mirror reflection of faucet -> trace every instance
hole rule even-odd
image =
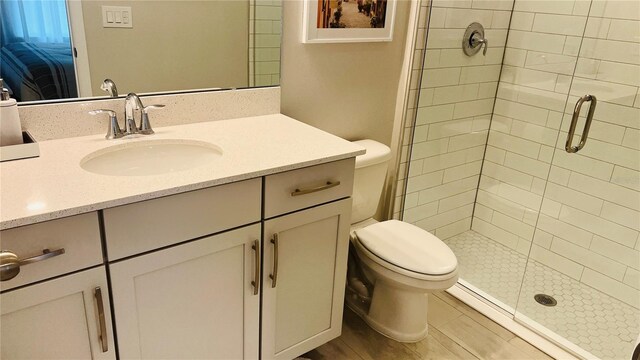
[[[108,93],[110,97],[115,98],[119,97],[118,96],[118,91],[116,85],[114,81],[108,78],[103,81],[103,82],[100,87],[100,89]]]
[[[163,108],[165,105],[156,104],[145,107],[137,94],[133,93],[129,93],[125,99],[125,127],[124,131],[120,128],[115,111],[107,109],[101,109],[89,111],[90,115],[106,114],[109,116],[110,122],[108,130],[105,138],[109,140],[121,138],[125,136],[136,134],[150,135],[154,133],[150,123],[148,113],[150,110]],[[106,79],[100,88],[105,89],[105,83],[109,92],[117,97],[117,89],[112,80]],[[138,127],[136,122],[135,115],[136,110],[140,112],[140,126]]]

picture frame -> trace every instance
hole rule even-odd
[[[368,42],[387,42],[392,40],[397,0],[304,0],[302,42],[310,44],[317,43],[345,43]],[[335,14],[339,10],[340,14]]]

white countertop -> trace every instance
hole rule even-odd
[[[11,228],[164,196],[242,180],[356,156],[365,152],[362,147],[280,114],[269,115],[158,128],[154,128],[156,135],[125,138],[116,140],[105,140],[103,135],[97,135],[40,142],[40,157],[0,163],[0,230]],[[85,156],[97,150],[116,145],[161,139],[184,139],[208,142],[219,146],[223,151],[223,155],[209,164],[178,172],[149,176],[111,176],[95,174],[82,169],[79,164]]]

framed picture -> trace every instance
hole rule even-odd
[[[396,0],[304,0],[303,43],[376,42],[391,41],[395,16]]]

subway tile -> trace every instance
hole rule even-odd
[[[438,171],[430,173],[407,178],[407,192],[412,192],[419,191],[433,187],[442,184],[443,171]]]
[[[473,0],[472,4],[472,8],[476,9],[482,9],[503,10],[510,11],[513,7],[514,0]]]
[[[570,179],[571,171],[554,165],[552,165],[550,171],[548,179],[548,181],[558,184],[563,185],[568,185]]]
[[[491,122],[491,116],[492,115],[488,114],[487,115],[479,116],[473,118],[472,128],[472,132],[487,131],[489,130]]]
[[[474,216],[487,222],[491,222],[491,221],[494,211],[490,208],[476,202],[474,212]]]
[[[511,199],[515,202],[527,208],[532,209],[539,209],[542,201],[542,197],[529,191],[516,187],[507,183],[501,183],[498,189],[498,195],[507,198]]]
[[[511,11],[494,11],[493,14],[492,22],[490,28],[497,29],[508,29],[511,16]],[[503,1],[499,1],[498,2],[503,3],[507,3],[509,2]]]
[[[516,154],[511,152],[507,152],[504,165],[507,167],[535,177],[546,179],[549,171],[549,164],[530,158]]]
[[[495,131],[490,132],[488,144],[493,146],[535,159],[538,155],[539,151],[541,145],[535,142],[523,139],[510,135]]]
[[[485,155],[485,160],[488,161],[498,164],[503,165],[506,154],[506,151],[492,146],[487,146],[486,152]]]
[[[491,39],[487,53],[487,57],[491,57],[493,53],[494,54],[500,54],[500,59],[502,56],[502,51],[506,44],[508,32],[508,29],[485,29],[485,36],[487,39]]]
[[[471,217],[468,217],[461,220],[452,223],[447,225],[442,226],[436,229],[435,234],[439,239],[445,240],[451,237],[459,234],[469,230],[471,226]]]
[[[536,13],[532,31],[536,32],[568,35],[579,36],[583,35],[586,22],[586,17],[582,16],[560,15],[554,14]]]
[[[543,196],[544,194],[545,189],[546,185],[546,180],[544,180],[540,178],[534,177],[530,191],[531,192],[537,195]]]
[[[517,219],[520,219],[524,217],[525,207],[510,200],[484,190],[478,190],[477,199],[477,203],[481,204],[494,210],[510,216]],[[483,176],[483,180],[487,177]]]
[[[640,130],[636,129],[626,128],[623,137],[622,145],[631,148],[635,149],[640,150]]]
[[[543,200],[543,202],[541,208],[541,213],[542,213],[553,218],[558,218],[559,216],[562,204],[553,200],[551,200],[547,193]],[[552,183],[549,183],[548,186],[552,185]]]
[[[624,20],[612,19],[610,25],[607,38],[612,40],[616,40],[632,42],[640,42],[640,22],[637,20]]]
[[[462,119],[436,123],[430,125],[428,136],[428,140],[433,140],[442,138],[446,138],[457,135],[470,133],[472,124],[472,118],[468,118],[466,119]]]
[[[403,214],[403,221],[414,224],[418,221],[437,214],[438,204],[437,202],[433,202],[427,204],[419,205],[415,207],[405,210]]]
[[[515,67],[504,67],[501,78],[501,81],[503,81],[514,84],[543,90],[554,91],[556,86],[557,74],[547,72]]]
[[[495,98],[496,93],[498,84],[498,80],[494,82],[487,82],[479,84],[478,95],[478,99],[493,98],[491,99]]]
[[[574,4],[573,15],[582,15],[584,16],[589,15],[590,8],[591,4],[591,0],[576,0]]]
[[[504,166],[487,161],[485,162],[482,170],[484,175],[488,176],[494,179],[517,187],[525,190],[529,190],[533,181],[533,177],[530,175],[512,168],[508,166]]]
[[[472,0],[433,0],[431,5],[435,8],[440,7],[450,8],[448,7],[463,8],[470,8],[472,5]]]
[[[447,11],[447,8],[444,8],[433,6],[431,10],[431,12],[429,22],[429,29],[445,28],[445,24]]]
[[[429,141],[421,143],[413,144],[412,148],[411,157],[412,160],[416,159],[420,159],[433,156],[447,152],[449,139],[445,139],[447,138],[433,141]]]
[[[592,215],[574,208],[567,206],[563,206],[561,210],[560,217],[562,221],[583,229],[606,238],[610,239],[626,246],[630,246],[635,243],[638,236],[638,231],[627,228],[606,220],[598,216]]]
[[[475,100],[478,96],[479,84],[470,84],[468,85],[460,85],[443,87],[435,88],[434,90],[433,103],[436,105],[452,103]]]
[[[510,30],[507,46],[513,48],[536,51],[547,52],[558,54],[562,54],[564,49],[565,41],[565,35],[548,34],[528,32],[516,30]]]
[[[563,54],[573,56],[578,56],[579,52],[581,48],[582,41],[582,37],[574,36],[567,36],[565,40],[564,48],[563,50]]]
[[[450,152],[430,157],[424,158],[423,162],[424,161],[422,169],[426,172],[432,172],[464,164],[466,161],[466,151],[462,150],[463,151]]]
[[[589,17],[586,24],[585,33],[584,37],[594,38],[598,38],[603,39],[607,38],[608,33],[611,22],[611,19],[596,17]]]
[[[422,88],[429,88],[441,86],[457,85],[459,82],[461,68],[444,68],[442,69],[428,69],[423,72],[422,83]]]
[[[512,30],[517,30],[530,31],[533,25],[535,13],[531,12],[527,12],[513,11],[512,16],[510,28]]]
[[[548,128],[544,126],[540,126],[526,122],[515,120],[513,120],[511,126],[510,134],[522,138],[540,143],[541,145],[554,146],[557,140],[558,134],[557,130]]]
[[[526,122],[544,126],[546,122],[549,112],[547,109],[528,105],[506,100],[498,99],[495,105],[494,113],[500,115],[524,121]]]
[[[627,267],[627,271],[624,277],[623,283],[624,281],[624,283],[633,287],[636,289],[640,290],[640,272],[636,270],[628,268]]]
[[[498,212],[495,212],[493,216],[491,223],[496,226],[500,228],[516,235],[527,240],[528,242],[532,241],[535,227]]]
[[[574,154],[570,154],[563,150],[560,149],[554,153],[553,163],[554,165],[569,170],[573,171],[603,180],[607,180],[610,179],[614,166],[613,164],[607,162],[601,161],[584,156],[578,156]],[[565,134],[561,134],[561,140],[564,141]]]
[[[511,118],[498,115],[494,112],[492,119],[491,127],[491,131],[493,132],[497,131],[506,134],[510,134],[513,121]]]
[[[603,208],[604,201],[603,200],[584,193],[571,188],[561,186],[553,183],[549,183],[546,188],[545,197],[570,206],[580,209],[593,215],[599,215]]]
[[[640,109],[628,107],[606,102],[599,102],[597,106],[597,110],[594,114],[594,119],[635,129],[640,129],[640,122],[637,120],[640,119]]]
[[[509,48],[506,48],[505,51],[504,61],[503,66],[518,66],[522,67],[525,66],[526,59],[528,52],[525,50]]]
[[[551,163],[554,155],[554,148],[549,146],[541,146],[540,151],[537,159],[546,163]]]
[[[628,64],[605,61],[601,61],[595,79],[609,82],[613,82],[633,86],[640,86],[640,63],[632,64]],[[640,24],[637,25],[640,29]]]
[[[476,162],[469,163],[459,166],[451,167],[445,170],[442,182],[447,183],[453,181],[470,177],[470,176],[479,175],[482,164],[481,160]]]
[[[640,308],[640,298],[637,289],[610,278],[600,273],[587,268],[585,268],[581,278],[580,279],[583,283],[623,301],[628,304],[637,308]]]
[[[442,213],[469,204],[473,204],[475,200],[476,190],[474,189],[462,193],[445,198],[440,200],[438,204],[438,213]]]
[[[590,157],[610,163],[623,166],[635,170],[640,170],[640,152],[637,150],[612,144],[595,139],[589,139],[590,143],[581,150],[581,154],[585,157]]]
[[[419,108],[417,111],[416,124],[421,125],[428,124],[445,121],[453,119],[453,112],[455,108],[454,104],[449,104],[445,105],[437,105]]]
[[[637,231],[640,231],[640,212],[606,201],[605,201],[600,214],[601,217],[615,223],[628,227]]]
[[[593,93],[598,96],[598,100],[628,106],[633,106],[637,92],[637,87],[590,79],[575,77],[572,84],[570,94],[576,96],[581,96],[589,93]],[[592,91],[597,88],[597,91]],[[603,63],[601,63],[602,68]]]
[[[637,191],[591,177],[574,172],[571,174],[569,182],[569,187],[579,189],[592,195],[618,204],[635,210],[640,211],[640,199],[638,198]],[[632,246],[631,244],[627,244],[628,246]]]
[[[540,13],[561,14],[565,14],[569,15],[573,13],[574,1],[541,0],[519,0],[515,2],[514,11],[519,11]]]
[[[541,214],[538,221],[537,227],[544,231],[580,246],[584,248],[589,248],[593,234],[587,231],[563,221]]]
[[[604,8],[602,13],[602,17],[621,19],[640,20],[640,4],[636,1],[632,1],[620,0],[613,2],[610,0],[594,0],[592,6],[596,6],[598,3],[604,3]],[[591,16],[597,16],[596,14]]]
[[[512,91],[517,92],[517,99],[520,103],[534,106],[554,111],[563,111],[566,104],[566,94],[560,94],[550,91],[521,86],[517,85],[513,85]]]
[[[490,114],[492,113],[494,102],[494,98],[484,99],[464,102],[455,103],[453,118],[458,119],[476,116]]]
[[[461,69],[460,80],[460,84],[465,84],[485,82],[493,82],[498,81],[500,77],[501,65],[486,65],[480,66],[465,67]]]
[[[528,51],[526,55],[526,60],[523,66],[529,69],[543,71],[558,74],[573,75],[577,57],[564,55],[533,51]]]
[[[613,172],[611,179],[611,182],[618,185],[640,192],[640,172],[619,166],[615,166]]]
[[[480,219],[475,219],[472,225],[472,229],[485,236],[505,246],[515,250],[517,246],[518,242],[518,236],[490,223],[488,223]]]
[[[485,10],[473,10],[468,8],[462,9],[452,8],[447,9],[447,14],[445,24],[445,28],[460,29],[466,29],[469,24],[473,22],[490,25],[492,21],[493,11]]]
[[[582,247],[556,237],[553,240],[550,250],[557,254],[583,265],[587,268],[592,269],[611,278],[622,281],[626,270],[626,266]]]
[[[449,151],[455,151],[463,149],[467,149],[474,148],[486,144],[487,140],[487,135],[488,131],[480,131],[456,136],[449,138]]]
[[[544,248],[535,244],[531,248],[530,258],[577,280],[579,280],[584,269],[582,265],[576,263]]]
[[[604,238],[596,235],[591,242],[590,250],[604,256],[636,269],[640,269],[640,253],[639,251],[625,246]]]
[[[456,195],[476,188],[477,184],[477,177],[472,177],[470,182],[468,179],[464,179],[444,184],[431,188],[420,191],[418,204],[424,204]]]
[[[534,244],[543,248],[548,249],[550,248],[553,239],[553,235],[550,234],[546,232],[536,229],[534,236],[533,241]]]
[[[427,49],[458,49],[460,46],[460,29],[439,29],[435,28],[429,30],[429,33],[427,41]]]
[[[472,203],[443,213],[437,214],[428,218],[419,221],[414,224],[424,229],[436,229],[441,227],[472,216],[473,207]]]
[[[640,61],[640,43],[634,43],[618,41],[584,38],[580,52],[580,56],[590,58],[633,64],[638,64]]]

